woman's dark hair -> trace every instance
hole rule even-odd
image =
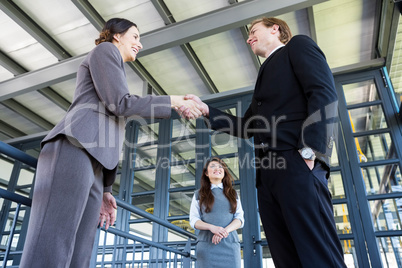
[[[201,209],[204,206],[206,213],[210,212],[214,203],[214,197],[211,190],[211,183],[209,179],[206,174],[208,167],[211,162],[218,162],[223,167],[225,175],[222,181],[223,185],[223,192],[227,199],[229,200],[231,208],[230,212],[235,214],[237,207],[237,194],[235,190],[232,185],[233,179],[231,175],[225,162],[221,159],[217,157],[211,157],[206,163],[203,169],[201,180],[201,186],[199,192],[199,204]]]
[[[120,18],[112,18],[106,22],[104,27],[100,33],[100,34],[99,38],[95,40],[95,44],[97,45],[103,42],[112,42],[115,34],[121,34],[123,35],[125,33],[133,26],[137,28],[136,24],[126,19]]]

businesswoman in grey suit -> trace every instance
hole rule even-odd
[[[75,267],[80,268],[89,266],[97,224],[106,222],[106,229],[115,222],[116,201],[111,194],[111,188],[115,179],[119,157],[122,148],[126,118],[134,115],[146,118],[168,118],[171,114],[171,109],[181,107],[190,111],[194,118],[202,115],[194,101],[184,100],[183,96],[149,96],[141,97],[129,94],[124,67],[124,62],[134,61],[141,48],[140,37],[136,24],[125,19],[114,18],[108,21],[95,42],[97,46],[90,52],[79,67],[77,74],[76,89],[72,104],[63,119],[50,132],[42,142],[42,148],[38,161],[29,226],[20,267]]]

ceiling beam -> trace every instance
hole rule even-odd
[[[167,95],[167,94],[159,84],[153,77],[145,68],[140,62],[141,61],[137,60],[133,62],[127,62],[127,65],[138,74],[138,76],[149,83],[154,91],[160,95]]]
[[[49,87],[47,87],[45,88],[39,89],[38,92],[54,103],[61,108],[66,111],[67,111],[71,104],[70,102],[53,89]]]
[[[195,52],[189,43],[185,43],[180,45],[180,47],[195,70],[211,94],[212,93],[218,93],[219,91],[206,70],[199,59]],[[162,0],[151,0],[157,11],[164,21],[166,25],[170,25],[176,23],[176,21],[168,8]]]
[[[277,16],[282,14],[309,7],[328,0],[284,0],[280,1],[270,0],[254,0],[237,3],[224,8],[201,15],[194,18],[179,22],[151,32],[144,34],[142,38],[142,43],[144,47],[141,55],[146,55],[185,43],[188,43],[195,40],[246,25],[252,20],[261,16]]]
[[[260,69],[261,63],[261,62],[258,56],[254,54],[254,53],[251,48],[251,46],[247,44],[247,48],[248,50],[253,63],[257,71]],[[249,31],[247,27],[248,26],[243,26],[239,28],[245,41],[247,41],[247,40],[249,36]]]
[[[83,56],[80,56],[71,58],[38,70],[28,72],[0,83],[0,88],[2,89],[0,93],[0,101],[15,97],[19,95],[44,88],[52,85],[58,83],[71,79],[75,78],[77,70],[83,59]]]
[[[195,70],[211,94],[220,92],[219,91],[201,62],[195,52],[192,48],[190,44],[183,44],[185,45],[180,45],[181,48]]]
[[[48,130],[53,129],[54,125],[38,115],[36,113],[29,109],[25,107],[18,102],[13,99],[9,99],[1,102],[4,106],[20,115],[35,124],[40,127],[44,130]]]
[[[151,1],[158,13],[164,21],[165,25],[169,25],[176,22],[167,6],[166,5],[163,0],[151,0]]]
[[[105,23],[104,19],[102,17],[90,3],[86,0],[71,0],[72,2],[81,12],[90,22],[99,32],[102,30]]]
[[[28,33],[48,50],[56,57],[60,60],[66,59],[72,56],[63,48],[48,34],[34,21],[22,10],[15,4],[11,1],[4,0],[0,0],[0,9]]]
[[[38,92],[57,105],[61,108],[67,111],[67,110],[71,104],[70,102],[63,97],[50,87],[47,87],[42,89],[38,89]],[[27,72],[27,70],[21,66],[12,59],[7,56],[7,55],[0,51],[0,65],[1,65],[16,76]]]
[[[86,0],[71,0],[77,7],[81,12],[92,24],[99,32],[103,29],[105,22],[101,15],[97,12],[95,8]],[[140,62],[141,61],[137,60],[133,62],[128,62],[127,64],[141,79],[148,82],[156,92],[160,95],[167,95],[166,93],[153,77],[149,73],[145,68]]]
[[[153,53],[218,33],[243,26],[249,23],[251,20],[260,16],[275,16],[311,6],[327,0],[284,0],[280,1],[268,0],[254,0],[239,3],[223,9],[170,25],[155,31],[143,34],[141,39],[144,49],[140,52],[139,57]],[[87,54],[64,60],[58,63],[5,81],[0,83],[1,92],[0,93],[0,101],[25,93],[49,86],[53,84],[74,78],[80,64]]]
[[[12,138],[24,136],[27,134],[17,129],[12,126],[1,120],[0,121],[0,133],[4,134],[4,135],[9,137]]]
[[[247,48],[252,61],[257,71],[257,73],[260,68],[261,64],[260,58],[256,55],[254,53],[251,48],[251,46],[247,45]],[[242,26],[239,28],[243,37],[246,43],[249,37],[249,30],[247,25],[243,26]],[[229,4],[233,5],[238,3],[238,0],[228,0]]]
[[[16,76],[16,75],[21,74],[27,72],[27,70],[18,64],[12,59],[10,57],[0,50],[0,65]]]
[[[307,9],[308,20],[309,22],[310,36],[317,44],[317,34],[316,30],[315,19],[313,7],[309,7]]]

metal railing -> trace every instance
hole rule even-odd
[[[194,267],[196,259],[194,255],[191,255],[191,244],[195,242],[196,236],[169,222],[144,211],[120,199],[116,199],[118,207],[122,209],[146,218],[151,221],[159,224],[183,236],[187,237],[187,242],[183,241],[177,242],[176,247],[170,246],[143,238],[126,231],[119,230],[115,227],[110,227],[107,231],[102,228],[98,228],[93,256],[91,262],[91,267],[174,267],[182,267],[187,268]],[[13,245],[19,219],[19,214],[22,206],[31,207],[31,199],[27,198],[23,196],[0,188],[0,198],[17,204],[11,224],[10,230],[6,232],[2,229],[2,240],[5,235],[8,235],[6,248],[0,250],[0,263],[1,267],[19,267],[18,264],[23,251],[15,249]],[[7,155],[30,166],[35,167],[37,162],[36,159],[13,147],[0,141],[0,153]],[[1,214],[1,218],[11,216]],[[113,242],[109,243],[112,235]],[[19,235],[19,239],[26,239]]]
[[[194,267],[196,259],[191,253],[192,239],[196,239],[197,236],[165,220],[159,218],[122,200],[116,198],[117,206],[125,210],[148,219],[153,222],[168,228],[177,233],[187,237],[187,242],[176,242],[176,248],[160,243],[148,240],[136,235],[111,227],[107,231],[102,228],[98,230],[97,241],[94,243],[98,245],[96,252],[93,254],[93,258],[100,257],[100,259],[92,260],[92,267],[183,267]],[[110,234],[112,235],[113,243],[108,244]],[[103,241],[100,240],[103,235]]]

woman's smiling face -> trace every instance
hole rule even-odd
[[[118,48],[123,59],[123,62],[126,62],[135,61],[137,55],[139,51],[143,47],[141,43],[140,42],[140,35],[138,29],[134,26],[133,26],[127,30],[128,31],[123,34],[116,34],[114,37],[114,42],[113,42]]]
[[[225,171],[223,167],[219,162],[215,161],[211,161],[208,166],[206,173],[207,177],[209,178],[211,183],[216,184],[221,183],[225,175]]]

